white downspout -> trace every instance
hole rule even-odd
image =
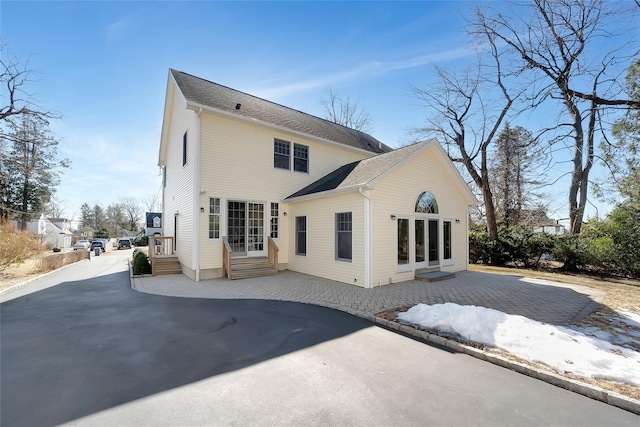
[[[361,188],[359,188],[359,192],[363,195],[364,199],[364,267],[365,279],[364,288],[373,288],[371,277],[372,263],[372,231],[371,227],[372,223],[371,218],[371,201],[367,193]]]
[[[469,227],[470,215],[469,213],[472,205],[468,205],[466,213],[466,222],[465,220],[466,228],[465,234],[466,236],[466,261],[465,270],[469,270],[469,262],[470,258],[469,253]]]
[[[195,281],[200,281],[200,269],[199,265],[200,257],[200,185],[200,144],[201,146],[200,129],[202,108],[199,108],[197,112],[196,125],[194,143],[195,152],[194,171],[194,203],[193,210],[194,214],[193,247],[192,252],[193,256],[192,263],[194,267],[195,275]]]

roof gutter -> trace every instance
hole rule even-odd
[[[294,203],[306,201],[315,199],[319,198],[328,197],[340,194],[351,192],[359,191],[364,188],[369,189],[369,186],[366,184],[356,186],[352,186],[323,191],[321,192],[313,193],[301,196],[283,199],[283,202],[290,203]]]

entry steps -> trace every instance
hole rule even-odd
[[[449,279],[455,277],[455,273],[440,271],[431,271],[429,272],[417,273],[415,277],[416,280],[428,282],[435,282]]]

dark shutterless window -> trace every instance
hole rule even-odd
[[[308,173],[308,147],[300,144],[294,143],[294,170],[297,171]]]
[[[274,141],[274,167],[289,170],[290,168],[290,142],[276,139]]]
[[[183,166],[186,165],[187,161],[187,132],[185,132],[183,136]]]
[[[296,249],[296,255],[302,255],[306,256],[306,216],[302,216],[300,217],[296,217],[296,246],[295,251]]]
[[[336,240],[336,260],[351,261],[352,259],[352,212],[346,212],[344,213],[336,213],[335,216]]]
[[[452,225],[451,221],[443,221],[443,231],[444,237],[443,235],[444,245],[444,259],[452,259]]]

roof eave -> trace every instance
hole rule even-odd
[[[307,201],[309,200],[332,196],[350,192],[357,192],[361,188],[369,188],[368,184],[361,184],[357,185],[318,192],[295,197],[289,198],[284,199],[283,202],[288,203],[295,203]]]

